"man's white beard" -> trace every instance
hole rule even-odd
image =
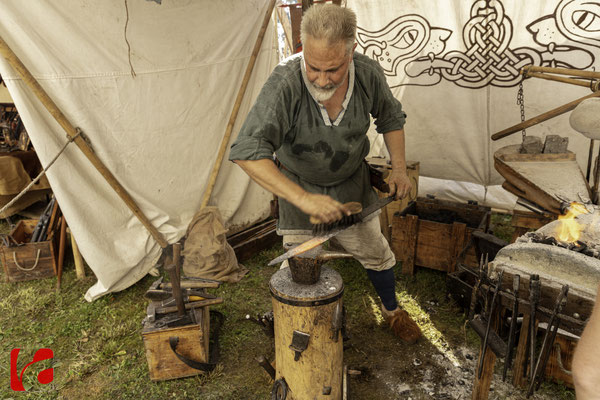
[[[330,87],[324,88],[318,86],[313,83],[311,83],[313,90],[315,99],[320,102],[323,102],[328,100],[332,97],[335,92],[341,85],[331,85]]]

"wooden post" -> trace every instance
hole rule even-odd
[[[166,248],[168,244],[162,235],[151,223],[142,212],[123,186],[117,180],[111,172],[106,167],[89,146],[79,132],[68,120],[62,112],[49,96],[16,55],[9,47],[4,40],[0,37],[0,53],[8,62],[30,88],[44,106],[61,126],[78,147],[125,203],[161,246],[161,247]]]
[[[61,218],[60,232],[59,243],[59,250],[57,270],[57,290],[60,290],[61,286],[61,282],[65,251],[66,243],[66,220],[63,214]]]
[[[493,376],[495,363],[497,358],[488,343],[488,347],[484,354],[483,367],[481,378],[478,377],[478,366],[482,356],[483,348],[480,351],[478,359],[478,363],[475,368],[473,390],[471,400],[487,400],[489,395],[489,390]],[[496,309],[490,317],[492,320],[491,330],[496,330],[499,325],[499,311]]]
[[[473,385],[472,400],[487,400],[488,398],[491,381],[493,377],[494,367],[496,359],[496,356],[492,350],[490,348],[486,351],[483,363],[483,369],[481,379],[478,378],[478,372],[476,367],[475,372],[475,380]],[[478,360],[480,359],[482,355],[481,350],[480,352]]]
[[[261,46],[263,41],[264,36],[272,15],[276,0],[271,0],[266,13],[253,50],[249,61],[229,119],[224,136],[223,136],[216,160],[213,166],[201,204],[201,209],[205,208],[208,204],[214,188],[216,181],[231,135],[239,110],[242,101]]]
[[[74,261],[76,274],[77,279],[81,280],[81,279],[85,278],[85,269],[83,259],[79,250],[76,242],[74,236],[69,228],[66,229],[70,235],[71,239],[71,243]]]
[[[527,356],[529,341],[529,335],[528,335],[530,316],[525,314],[522,321],[518,344],[513,366],[513,386],[523,388],[527,387],[527,373],[528,369]]]

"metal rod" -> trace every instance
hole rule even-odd
[[[569,289],[569,285],[563,285],[561,291],[557,298],[552,316],[547,326],[544,336],[539,356],[535,365],[527,394],[528,398],[533,392],[535,387],[537,391],[542,379],[541,376],[543,376],[543,370],[548,360],[552,344],[553,343],[560,323],[559,318],[557,321],[557,315],[561,310]],[[547,340],[551,338],[549,343]],[[537,375],[541,375],[539,379]]]
[[[509,369],[512,361],[512,355],[513,351],[514,339],[516,329],[519,303],[518,300],[518,296],[520,281],[520,275],[516,274],[513,277],[513,287],[514,301],[512,311],[511,323],[509,331],[508,344],[507,349],[507,353],[504,364],[502,376],[502,381],[505,381],[508,369]]]
[[[530,376],[532,380],[534,377],[534,372],[535,364],[534,366],[536,339],[536,311],[537,303],[540,297],[540,286],[539,275],[535,274],[531,275],[529,284],[530,288],[529,298],[530,302],[530,325],[529,329],[530,341]]]
[[[497,296],[502,284],[503,270],[500,270],[498,277],[498,281],[493,294],[492,301],[490,307],[490,311],[488,315],[488,320],[485,337],[484,336],[482,347],[480,360],[478,374],[478,379],[481,379],[483,369],[484,359],[487,347],[488,339],[492,321],[494,308]]]

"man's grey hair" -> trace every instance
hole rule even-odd
[[[333,44],[342,41],[346,42],[347,51],[349,54],[355,42],[356,34],[356,14],[351,10],[347,8],[332,4],[317,4],[309,8],[303,15],[301,25],[301,40],[304,44],[308,36],[317,39],[322,39],[327,40],[328,44]]]

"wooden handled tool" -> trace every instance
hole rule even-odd
[[[350,215],[359,214],[362,210],[362,206],[360,202],[349,202],[343,204],[345,208],[349,211],[350,211]],[[325,223],[325,222],[316,217],[312,216],[310,216],[309,221],[310,219],[310,223],[314,225],[319,224]]]
[[[170,264],[164,267],[169,274],[171,282],[173,295],[176,301],[178,314],[181,316],[185,315],[185,306],[183,298],[183,294],[181,289],[179,280],[177,276],[177,273],[175,264]]]

